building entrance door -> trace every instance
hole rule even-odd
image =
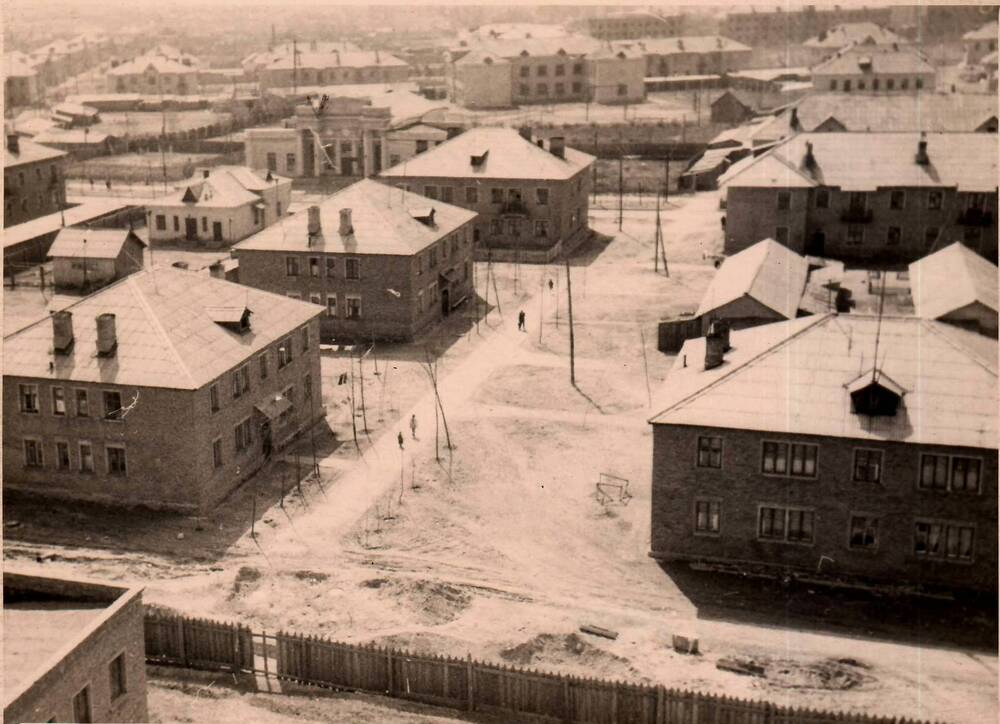
[[[450,312],[450,290],[447,288],[443,288],[441,291],[442,316],[448,316]]]
[[[222,222],[213,222],[213,241],[222,241],[223,237]]]
[[[197,220],[196,218],[185,218],[185,238],[190,241],[196,241],[198,237]]]

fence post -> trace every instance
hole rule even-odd
[[[264,673],[266,685],[270,688],[270,676],[268,668],[267,636],[266,630],[262,630],[261,636],[262,648],[262,656],[264,667]],[[278,638],[275,636],[276,647],[278,643]],[[279,653],[279,663],[280,661],[280,651]]]
[[[467,689],[467,711],[475,711],[474,680],[475,671],[472,662],[471,652],[467,656],[466,667]]]
[[[658,685],[656,691],[656,709],[655,720],[656,724],[665,724],[665,691],[663,685]]]
[[[619,684],[617,681],[612,683],[611,712],[611,719],[614,723],[618,721],[618,696]]]
[[[564,676],[562,680],[563,702],[564,721],[568,722],[572,721],[570,710],[571,705],[570,696],[570,680]]]
[[[391,697],[394,693],[394,674],[393,651],[392,646],[386,648],[387,662],[388,693]]]
[[[179,653],[179,657],[183,665],[187,666],[188,662],[186,652],[184,629],[184,619],[179,616],[176,620],[176,629],[178,637]]]

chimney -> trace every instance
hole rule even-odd
[[[536,144],[538,148],[544,148],[544,140],[540,138],[536,140]]]
[[[803,161],[804,167],[811,169],[816,167],[816,160],[813,151],[813,146],[812,142],[806,142],[806,151]]]
[[[353,234],[353,230],[351,214],[351,208],[344,208],[340,210],[340,219],[339,232],[341,236],[348,236]]]
[[[210,169],[207,168],[202,170],[203,178],[209,178],[210,174]]]
[[[918,142],[918,149],[915,158],[915,162],[920,165],[930,165],[930,160],[927,151],[927,141],[924,133],[921,133],[920,139]]]
[[[321,230],[320,209],[318,205],[313,205],[308,208],[308,235],[310,239],[314,236],[321,234]]]
[[[67,354],[72,346],[74,339],[72,320],[72,313],[68,311],[56,311],[51,314],[53,326],[53,346],[55,354]]]
[[[7,132],[7,150],[15,154],[19,154],[19,138],[16,132],[12,130]]]
[[[724,358],[725,346],[726,342],[724,337],[710,329],[709,333],[705,338],[705,358],[704,369],[708,370],[716,368],[722,365]]]
[[[224,271],[224,267],[221,261],[217,261],[208,266],[211,278],[212,277],[221,279],[225,277]]]
[[[721,337],[723,341],[723,352],[731,350],[730,343],[730,326],[728,322],[724,320],[716,320],[711,321],[709,334]]]
[[[117,346],[116,323],[116,318],[114,314],[110,313],[105,313],[97,316],[96,320],[97,328],[97,350],[98,356],[105,357],[114,356]]]
[[[800,125],[797,113],[797,108],[793,107],[790,112],[789,123],[790,129],[795,130],[799,130]]]
[[[565,158],[565,141],[564,137],[558,136],[550,137],[549,144],[549,149],[552,154],[560,158]]]

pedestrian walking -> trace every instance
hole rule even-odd
[[[109,177],[107,180],[106,178],[106,187],[109,192],[112,188],[112,183]]]
[[[518,316],[518,331],[526,331],[525,326],[525,311],[521,310]]]
[[[554,284],[552,279],[550,278],[548,281],[548,286],[550,291],[553,290]]]
[[[404,438],[401,431],[399,431],[397,438],[399,447],[402,451],[404,448]]]
[[[412,438],[415,440],[416,438],[417,420],[415,414],[411,414],[410,426]]]

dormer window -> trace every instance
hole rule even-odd
[[[421,207],[408,210],[411,217],[427,226],[433,226],[434,224],[435,211],[433,207]]]
[[[869,370],[847,385],[852,400],[852,409],[855,414],[870,416],[895,416],[906,390],[879,370]]]
[[[250,317],[253,313],[249,308],[242,306],[216,306],[206,308],[206,312],[210,319],[225,328],[240,334],[246,334],[250,329]]]
[[[470,164],[474,167],[480,167],[484,165],[487,159],[489,151],[484,149],[482,152],[476,153],[470,155]]]

